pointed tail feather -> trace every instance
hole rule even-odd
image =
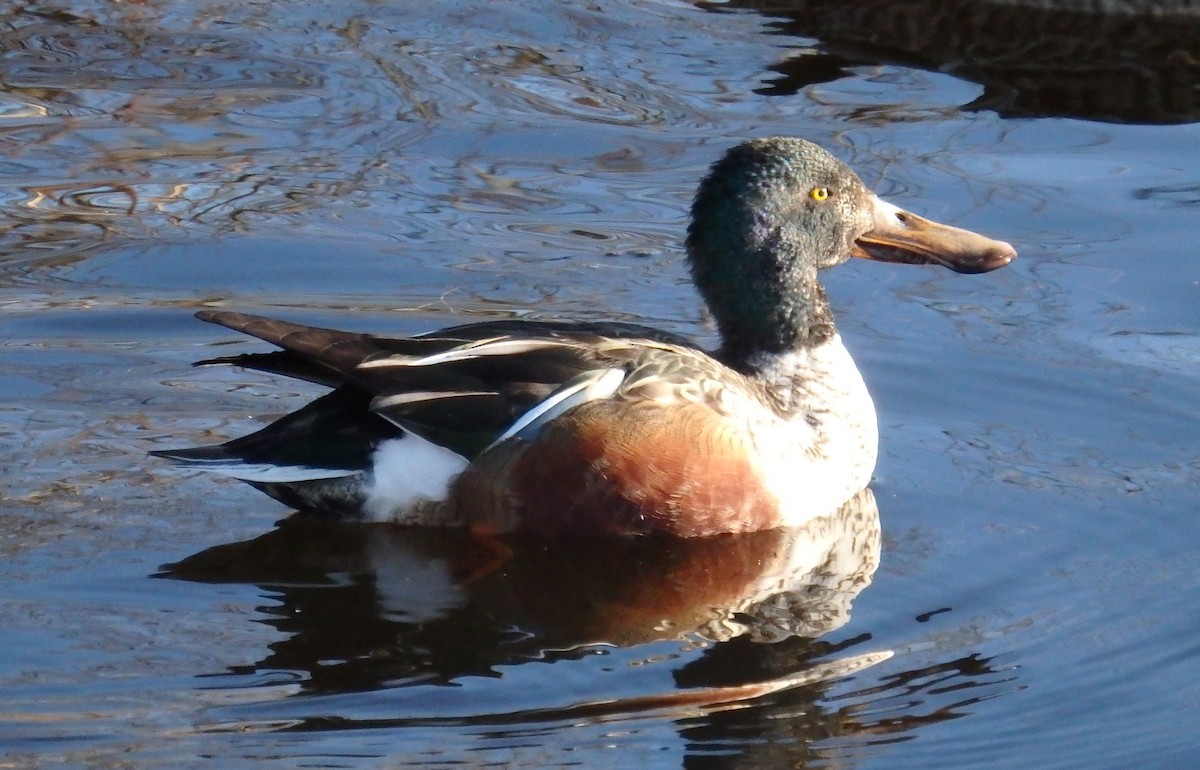
[[[343,468],[324,468],[296,465],[281,465],[264,462],[252,462],[227,451],[224,445],[219,445],[166,450],[152,450],[150,455],[170,460],[175,464],[255,483],[286,483],[346,477],[353,475],[356,471]]]

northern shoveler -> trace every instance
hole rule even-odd
[[[635,324],[502,321],[471,324],[408,338],[336,331],[232,312],[204,309],[196,317],[270,342],[283,350],[205,360],[276,373],[331,386],[333,391],[253,434],[216,446],[152,452],[189,466],[238,478],[292,507],[332,516],[420,525],[466,525],[483,532],[526,531],[547,534],[667,534],[697,536],[797,525],[833,511],[867,485],[875,465],[878,441],[875,411],[860,374],[838,335],[818,271],[857,256],[884,261],[943,265],[963,273],[985,272],[1009,263],[1016,255],[1009,244],[924,219],[885,202],[868,190],[852,170],[816,145],[797,138],[767,138],[738,144],[713,166],[695,196],[686,245],[693,281],[716,320],[722,345],[710,353],[677,336]]]

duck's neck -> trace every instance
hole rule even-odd
[[[747,374],[754,374],[768,361],[782,357],[791,352],[815,347],[833,338],[835,334],[833,315],[824,289],[818,280],[816,269],[806,262],[793,262],[789,270],[749,286],[716,287],[705,295],[718,326],[722,341],[719,357],[728,365]]]

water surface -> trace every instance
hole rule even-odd
[[[1165,74],[1171,100],[1085,100],[1051,58],[1017,78],[989,46],[881,45],[792,8],[789,15],[661,2],[552,7],[515,3],[190,3],[15,5],[0,10],[0,446],[7,461],[1,481],[0,752],[9,765],[368,767],[465,765],[702,767],[1187,767],[1194,757],[1200,585],[1197,427],[1200,186],[1195,76],[1182,58]],[[713,330],[689,286],[680,248],[690,193],[707,165],[739,139],[794,134],[825,144],[898,205],[1014,242],[1021,260],[984,277],[861,262],[827,274],[841,329],[877,400],[882,440],[871,504],[784,543],[769,536],[662,548],[514,542],[515,559],[495,569],[475,543],[452,534],[334,526],[300,519],[241,484],[169,473],[145,451],[238,436],[314,396],[309,386],[239,371],[188,368],[194,359],[263,348],[190,318],[194,308],[217,305],[347,328],[409,333],[468,320],[511,317],[632,319],[711,341]],[[1141,56],[1129,39],[1111,41],[1133,68]],[[1024,87],[1059,83],[1061,99]]]

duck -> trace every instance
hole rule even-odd
[[[684,246],[693,284],[714,319],[720,345],[711,351],[680,335],[633,323],[514,320],[481,321],[408,337],[329,329],[221,309],[202,309],[195,317],[272,344],[277,350],[206,359],[195,365],[232,365],[320,384],[330,391],[256,432],[216,445],[150,452],[173,463],[241,480],[293,509],[344,520],[459,527],[490,535],[702,537],[799,526],[833,512],[868,485],[875,467],[879,440],[875,409],[863,379],[839,334],[819,272],[855,257],[902,264],[939,265],[967,275],[998,269],[1017,257],[1011,244],[917,216],[886,201],[868,189],[855,172],[820,146],[799,137],[771,137],[740,142],[713,164],[696,191]]]

